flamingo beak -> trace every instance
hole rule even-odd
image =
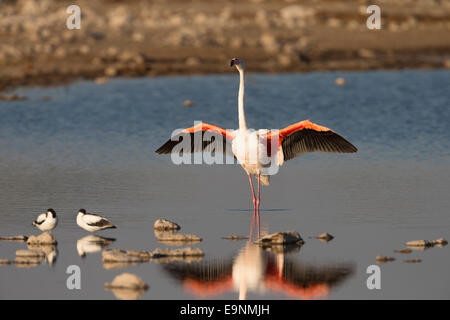
[[[235,63],[235,59],[232,59],[230,63],[230,67],[232,67]]]

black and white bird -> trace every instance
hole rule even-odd
[[[49,208],[46,213],[44,213],[40,214],[37,218],[32,224],[42,231],[50,231],[54,229],[57,225],[58,221],[58,219],[54,210],[50,208]]]
[[[113,228],[117,228],[112,223],[105,218],[95,214],[91,213],[87,213],[85,209],[80,209],[78,213],[76,221],[78,225],[79,226],[84,229],[90,232],[93,232],[105,229]]]

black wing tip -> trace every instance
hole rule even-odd
[[[169,140],[165,142],[162,146],[155,151],[158,154],[170,154],[173,148],[178,142],[179,141],[174,141],[169,139]]]
[[[355,146],[346,140],[344,139],[346,143],[346,145],[341,149],[339,153],[356,153],[358,150]]]
[[[303,153],[316,152],[339,153],[355,153],[359,150],[352,144],[344,138],[332,130],[322,131],[317,131],[313,129],[305,129],[295,132],[286,137],[282,142],[283,154],[285,162]]]

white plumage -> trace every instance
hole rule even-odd
[[[58,219],[54,210],[50,208],[51,209],[48,209],[46,213],[44,213],[40,214],[37,218],[32,224],[42,231],[50,231],[54,229],[57,225],[58,221]]]
[[[110,221],[105,218],[95,214],[89,213],[87,213],[85,209],[80,209],[78,213],[76,221],[79,226],[84,229],[90,232],[93,232],[105,229],[114,228],[116,228]]]

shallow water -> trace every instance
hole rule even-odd
[[[246,247],[246,241],[231,241],[220,238],[232,234],[248,235],[251,223],[251,204],[247,177],[237,165],[173,165],[169,156],[158,156],[153,152],[169,138],[173,129],[190,126],[200,120],[227,128],[236,128],[238,76],[234,75],[117,79],[101,85],[83,80],[66,87],[17,89],[15,93],[28,97],[26,101],[0,102],[0,235],[39,234],[31,223],[45,208],[54,207],[61,221],[52,233],[58,240],[56,261],[51,265],[45,262],[34,268],[0,267],[0,298],[115,299],[115,293],[104,290],[104,284],[125,271],[137,274],[151,286],[142,299],[240,298],[257,299],[291,299],[322,298],[337,299],[450,298],[449,260],[448,247],[418,251],[405,255],[394,253],[393,249],[401,249],[407,240],[450,238],[449,198],[450,180],[450,74],[446,71],[385,71],[354,73],[318,73],[283,75],[249,74],[246,80],[246,110],[248,126],[258,128],[280,128],[304,119],[332,128],[359,148],[357,155],[309,154],[286,163],[262,192],[262,229],[271,232],[296,229],[307,242],[299,250],[269,251]],[[153,229],[154,220],[161,217],[177,221],[182,227],[180,232],[200,235],[204,241],[194,245],[206,253],[200,262],[151,262],[119,269],[104,269],[100,251],[79,257],[76,242],[89,234],[75,224],[76,211],[81,207],[108,217],[119,229],[97,232],[101,236],[117,239],[108,248],[148,250],[167,246],[157,242]],[[393,256],[395,261],[381,265],[381,290],[367,290],[367,266],[376,264],[375,258],[378,254]],[[81,290],[68,290],[66,269],[70,264],[81,267]],[[16,250],[26,248],[26,244],[0,241],[0,258],[14,259]],[[310,238],[324,232],[334,235],[335,239],[327,243]],[[339,88],[333,84],[337,76],[344,76],[348,85]],[[189,109],[180,105],[187,98],[197,105]],[[423,259],[418,265],[403,262],[414,258]]]

